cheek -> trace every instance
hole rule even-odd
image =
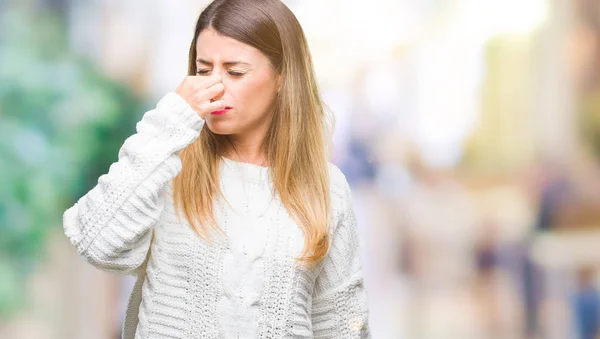
[[[235,83],[231,83],[228,87],[230,95],[234,100],[235,104],[240,106],[242,110],[249,114],[262,114],[270,105],[274,97],[274,88],[272,83],[265,79],[249,79],[246,81],[242,80]]]
[[[252,84],[244,81],[232,81],[228,84],[226,84],[227,91],[230,97],[233,99],[236,106],[241,106],[243,107],[247,105],[251,98]]]

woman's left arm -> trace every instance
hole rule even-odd
[[[360,251],[360,243],[356,220],[350,188],[343,174],[336,168],[337,181],[341,184],[338,186],[343,202],[343,207],[332,232],[329,253],[324,259],[322,269],[317,277],[313,294],[312,312],[313,338],[341,338],[345,339],[362,338],[371,338],[368,322],[367,292],[364,287]]]

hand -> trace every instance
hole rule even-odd
[[[175,92],[179,95],[190,105],[192,109],[198,113],[200,117],[204,119],[209,114],[214,111],[224,109],[227,105],[221,100],[214,100],[222,95],[224,91],[224,86],[221,81],[222,80],[221,76],[215,75],[209,77],[203,76],[186,76],[178,87]]]

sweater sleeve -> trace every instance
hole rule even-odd
[[[99,177],[97,185],[63,213],[63,226],[65,234],[76,248],[79,254],[96,267],[110,272],[122,274],[134,274],[144,261],[149,250],[152,234],[152,229],[162,213],[164,200],[163,193],[166,186],[180,172],[182,165],[179,152],[195,140],[204,124],[204,120],[190,107],[184,99],[174,92],[169,92],[158,103],[154,109],[147,111],[136,125],[136,133],[127,138],[118,153],[118,160],[110,165],[108,172]]]
[[[350,187],[339,169],[335,169],[342,178],[338,180],[342,199],[343,208],[331,236],[331,243],[329,253],[324,259],[322,268],[316,280],[313,296],[312,313],[311,312],[314,338],[341,338],[345,339],[362,338],[371,338],[368,322],[367,292],[364,287],[360,251],[360,244]]]

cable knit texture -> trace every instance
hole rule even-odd
[[[359,241],[350,188],[342,172],[330,164],[332,210],[330,251],[323,261],[311,267],[296,262],[294,258],[300,254],[304,245],[304,234],[273,193],[273,187],[268,168],[222,158],[220,165],[220,184],[225,197],[215,200],[216,219],[227,236],[213,235],[212,241],[207,242],[198,237],[185,218],[179,219],[174,211],[172,179],[182,170],[180,152],[197,138],[205,123],[178,94],[170,92],[158,102],[156,108],[146,112],[136,127],[137,132],[125,141],[118,154],[118,160],[98,180],[98,184],[63,214],[63,225],[66,236],[87,261],[99,268],[114,273],[136,275],[137,280],[130,297],[123,327],[123,339],[174,338],[370,338],[368,320],[367,297],[362,278]]]

